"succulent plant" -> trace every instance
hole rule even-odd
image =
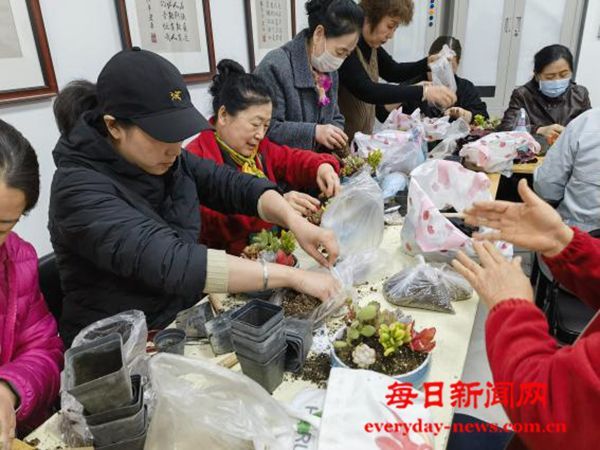
[[[376,351],[364,343],[357,346],[352,353],[352,360],[357,366],[361,368],[366,369],[370,366],[376,362]]]
[[[381,163],[381,162],[383,158],[383,154],[381,150],[377,149],[369,153],[369,154],[366,159],[367,164],[369,164],[373,173],[376,172],[377,169]]]
[[[294,232],[282,230],[280,238],[279,237],[280,243],[280,249],[284,251],[288,255],[294,252],[296,248],[296,239],[293,233]]]
[[[389,356],[393,354],[402,346],[409,343],[411,340],[411,331],[412,325],[398,322],[395,322],[390,325],[382,324],[379,329],[379,341],[384,349],[384,356]]]
[[[348,317],[354,317],[346,330],[345,341],[336,341],[333,345],[337,348],[343,348],[351,346],[354,341],[360,338],[360,336],[368,337],[372,337],[376,332],[375,322],[378,316],[380,305],[376,302],[371,302],[364,307],[356,309],[350,308],[348,315]]]
[[[340,172],[342,176],[347,177],[352,175],[361,169],[365,164],[365,160],[359,156],[348,156],[342,160],[342,168]]]
[[[414,331],[414,329],[411,325],[411,334],[410,347],[413,351],[422,352],[428,353],[432,351],[435,346],[435,341],[433,340],[437,329],[433,327],[424,329],[419,332]]]

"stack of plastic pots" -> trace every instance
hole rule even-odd
[[[287,349],[285,361],[285,370],[296,373],[302,370],[312,344],[312,333],[313,321],[294,318],[286,318],[284,322],[284,326],[287,344]]]
[[[65,354],[66,390],[84,406],[84,415],[94,439],[94,445],[97,450],[143,450],[147,431],[147,420],[146,409],[143,403],[143,389],[140,376],[129,376],[123,357],[122,338],[117,332],[89,343],[69,349]]]
[[[282,307],[259,300],[252,300],[232,314],[232,342],[243,373],[258,383],[266,390],[271,393],[282,383],[285,366],[285,359],[287,346]]]

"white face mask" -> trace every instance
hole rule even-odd
[[[327,48],[325,43],[325,48],[322,54],[318,56],[313,53],[311,57],[311,64],[314,69],[322,73],[328,73],[337,71],[340,68],[344,61],[344,58],[340,58],[335,56],[328,52]]]

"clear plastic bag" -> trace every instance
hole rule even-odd
[[[360,254],[354,254],[342,259],[336,264],[335,268],[338,274],[338,278],[342,278],[352,285],[357,286],[371,280],[377,279],[385,275],[392,263],[391,255],[386,251],[380,248],[372,249]]]
[[[369,170],[364,170],[349,178],[348,182],[343,185],[341,193],[332,199],[322,216],[321,226],[334,231],[338,240],[342,257],[354,254],[358,254],[374,248],[378,248],[383,238],[384,222],[383,194],[377,183],[370,175]]]
[[[433,159],[443,159],[452,155],[453,155],[457,147],[457,140],[461,139],[469,135],[470,131],[469,125],[461,118],[460,118],[451,123],[442,141],[435,146],[428,156]]]
[[[382,127],[383,130],[387,130],[410,131],[416,129],[417,133],[424,137],[423,125],[421,119],[421,110],[418,108],[409,115],[402,112],[402,106],[389,114]]]
[[[95,322],[82,329],[73,340],[72,347],[88,344],[95,340],[116,332],[121,335],[123,342],[123,348],[124,362],[130,374],[141,374],[147,381],[148,369],[148,357],[146,353],[146,345],[148,333],[145,316],[143,312],[136,310],[129,310]],[[71,447],[82,447],[91,442],[92,436],[83,415],[84,409],[77,399],[65,390],[72,375],[63,370],[61,374],[61,421],[60,428],[64,442]],[[152,392],[147,384],[144,389],[144,400],[151,398]]]
[[[506,176],[512,176],[512,171],[513,161],[517,156],[518,152],[524,149],[534,154],[538,154],[541,149],[540,145],[528,132],[511,131],[507,132],[498,132],[489,134],[476,141],[465,144],[462,148],[459,154],[468,162],[489,173],[499,172]]]
[[[259,385],[248,377],[204,360],[187,358],[169,354],[160,354],[151,359],[150,370],[156,393],[156,412],[148,430],[145,450],[162,450],[170,448],[181,450],[195,450],[201,447],[213,450],[245,449],[270,450],[287,450],[293,447],[293,422],[284,408]]]
[[[439,53],[439,58],[430,64],[429,65],[432,75],[432,79],[433,85],[442,85],[447,87],[456,93],[457,88],[454,73],[450,59],[456,56],[456,53],[449,48],[448,45],[444,45]]]
[[[418,308],[442,312],[455,313],[451,302],[470,299],[473,294],[472,288],[465,279],[446,265],[435,267],[426,263],[422,256],[418,256],[418,266],[407,268],[389,278],[383,285],[383,294],[386,300],[394,305]]]
[[[390,199],[394,198],[398,192],[403,191],[407,189],[408,183],[408,176],[401,172],[393,172],[384,175],[378,179],[381,188],[383,193],[384,201],[385,203]]]

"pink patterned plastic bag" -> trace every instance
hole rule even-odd
[[[402,230],[403,250],[412,255],[423,254],[429,259],[446,261],[453,258],[458,250],[462,250],[474,256],[470,238],[439,211],[451,207],[460,212],[477,201],[493,200],[489,191],[490,182],[486,175],[466,169],[456,162],[440,160],[432,160],[423,164],[412,172],[408,198],[408,210]],[[512,255],[512,246],[500,241],[497,246],[507,256]]]
[[[512,169],[513,161],[517,156],[518,152],[526,151],[534,154],[538,154],[541,148],[539,143],[527,132],[510,131],[508,132],[498,132],[489,134],[474,142],[469,143],[464,146],[459,153],[466,161],[479,167],[488,173],[500,172],[507,176],[512,175]]]

